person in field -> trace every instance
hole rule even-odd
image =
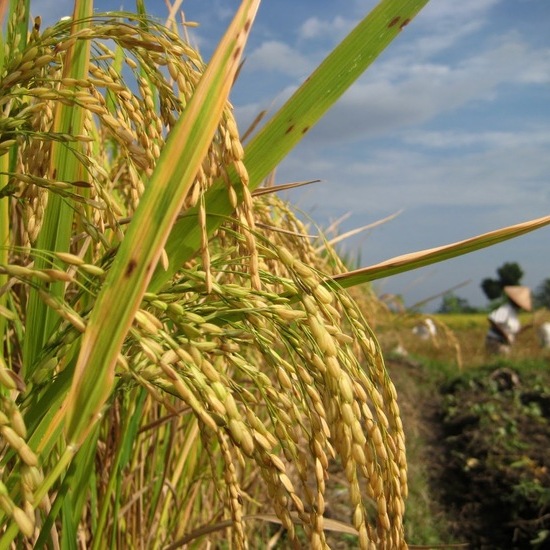
[[[538,335],[540,346],[544,349],[550,349],[550,322],[543,322],[538,329]]]
[[[532,307],[531,296],[531,292],[528,287],[520,286],[507,286],[503,288],[508,301],[489,314],[488,319],[490,326],[485,339],[486,351],[490,354],[509,355],[514,342],[521,329],[521,326],[518,315],[520,310],[531,311]]]
[[[420,322],[420,323],[413,327],[412,332],[416,335],[422,340],[431,340],[435,338],[437,334],[437,328],[434,322],[431,318],[426,318]]]

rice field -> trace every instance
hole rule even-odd
[[[467,314],[432,314],[428,315],[410,314],[396,314],[385,321],[379,323],[378,336],[387,354],[399,353],[400,349],[411,356],[418,356],[429,360],[451,365],[458,370],[473,368],[486,364],[494,359],[486,354],[484,342],[488,328],[487,313],[469,313]],[[537,327],[548,318],[548,311],[540,310],[532,314],[520,313],[520,321],[523,328],[512,349],[510,360],[532,360],[548,357],[548,350],[542,349],[537,333]],[[427,318],[433,319],[437,331],[436,335],[425,340],[414,335],[414,328]]]

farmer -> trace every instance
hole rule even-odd
[[[527,311],[531,311],[532,307],[531,302],[531,293],[529,288],[522,286],[505,286],[504,291],[508,301],[489,314],[488,318],[490,325],[486,338],[486,351],[491,354],[509,355],[513,343],[521,328],[520,322],[518,316],[520,309]]]
[[[430,340],[434,338],[437,334],[437,330],[436,326],[434,322],[431,318],[426,318],[420,322],[420,323],[413,327],[412,332],[416,335],[422,340]]]
[[[539,326],[538,331],[538,336],[540,344],[543,349],[550,349],[550,322],[544,322]]]

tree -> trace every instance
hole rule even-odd
[[[547,278],[538,286],[533,294],[533,300],[535,308],[545,307],[550,309],[550,278]]]
[[[472,313],[476,311],[476,308],[475,308],[469,304],[468,300],[460,297],[450,292],[444,295],[440,306],[437,313]]]
[[[488,299],[492,301],[500,297],[505,286],[512,286],[519,285],[524,273],[518,263],[514,262],[506,262],[496,270],[498,277],[497,279],[487,278],[483,279],[481,283],[481,288]]]
[[[502,287],[507,286],[519,285],[524,273],[518,263],[514,262],[507,262],[497,269],[497,274]]]
[[[481,286],[482,289],[487,298],[492,301],[500,297],[502,293],[502,287],[499,281],[487,278],[482,281]]]

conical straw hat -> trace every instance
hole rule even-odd
[[[527,311],[531,311],[532,307],[531,296],[531,292],[529,288],[524,286],[505,286],[504,289],[505,294],[517,305],[521,308]]]

